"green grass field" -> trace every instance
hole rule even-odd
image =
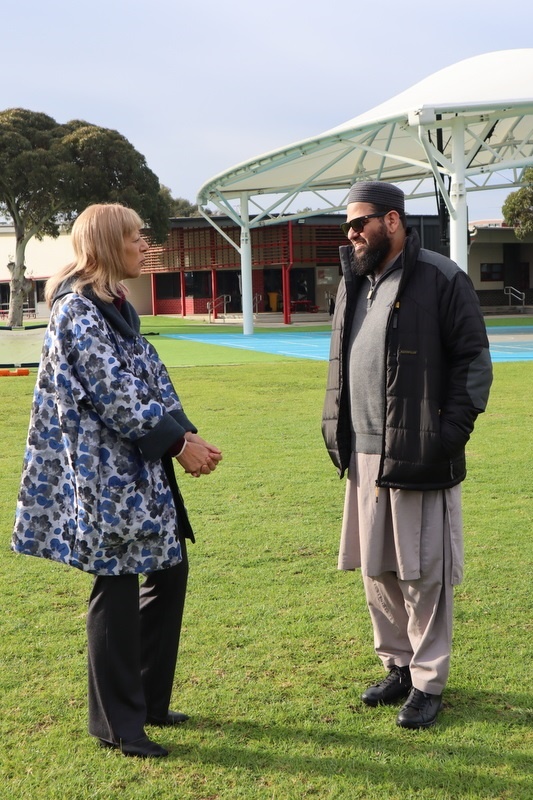
[[[466,577],[456,594],[454,658],[444,708],[434,729],[416,732],[395,727],[396,708],[367,709],[358,699],[362,689],[382,676],[374,651],[359,573],[337,572],[336,561],[344,489],[326,455],[319,427],[327,364],[257,355],[252,363],[170,370],[186,409],[204,436],[222,447],[225,461],[213,475],[196,480],[185,476],[179,479],[198,538],[190,550],[191,574],[173,708],[191,713],[190,723],[175,730],[148,729],[153,738],[171,748],[170,758],[152,762],[125,758],[115,751],[102,751],[87,733],[85,613],[91,578],[75,570],[9,552],[9,542],[35,375],[0,379],[1,462],[0,533],[1,670],[0,775],[1,795],[14,800],[156,800],[298,800],[302,798],[345,798],[356,800],[530,800],[533,795],[533,604],[531,591],[533,495],[530,458],[533,451],[533,363],[497,364],[489,411],[480,417],[469,447],[469,476],[464,485]]]
[[[213,324],[209,325],[197,319],[174,316],[146,316],[142,318],[142,331],[156,346],[164,362],[169,366],[210,366],[216,364],[276,363],[285,359],[278,355],[231,348],[214,348],[198,342],[168,339],[163,334],[234,333],[242,333],[242,325],[227,323]],[[0,365],[38,364],[44,333],[44,326],[42,322],[29,324],[24,332],[13,333],[0,330]],[[305,325],[272,327],[257,325],[254,330],[254,335],[300,330],[310,332],[331,330],[331,323],[315,325],[307,323]],[[485,318],[488,330],[501,327],[529,325],[533,331],[533,316],[514,315],[505,317]]]

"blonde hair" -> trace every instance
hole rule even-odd
[[[46,281],[45,298],[50,307],[58,288],[65,280],[72,278],[71,289],[75,292],[81,293],[84,287],[90,286],[95,295],[105,302],[112,302],[115,297],[126,292],[120,280],[124,274],[124,238],[143,228],[143,222],[136,212],[120,204],[94,204],[87,207],[77,218],[72,228],[71,239],[76,259]]]

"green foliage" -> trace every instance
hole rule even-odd
[[[0,112],[0,214],[12,220],[16,237],[16,256],[12,270],[10,324],[21,325],[24,284],[24,261],[26,244],[34,236],[58,236],[60,224],[67,224],[88,205],[97,202],[121,202],[135,209],[148,224],[156,241],[164,241],[167,235],[169,211],[167,200],[161,192],[158,178],[148,167],[144,158],[119,132],[76,120],[61,125],[47,115],[22,109],[11,109]]]
[[[0,113],[0,210],[11,218],[16,226],[23,225],[24,231],[39,235],[57,236],[59,224],[67,222],[90,204],[96,202],[121,202],[134,208],[151,226],[160,241],[166,234],[168,226],[168,206],[159,191],[160,187],[158,178],[148,167],[144,158],[119,132],[76,120],[61,125],[47,115],[22,109],[9,109]]]
[[[197,480],[177,474],[198,537],[190,549],[191,573],[173,707],[191,713],[191,722],[174,730],[149,728],[150,736],[171,748],[170,757],[156,763],[124,758],[115,752],[101,750],[87,734],[85,613],[91,578],[75,570],[10,553],[8,546],[35,374],[27,378],[0,378],[0,423],[3,433],[0,481],[1,658],[0,783],[10,800],[176,800],[341,800],[529,800],[533,795],[533,672],[530,649],[533,612],[531,585],[533,497],[529,454],[533,451],[533,411],[530,393],[533,363],[497,364],[491,399],[468,446],[469,475],[464,485],[466,576],[456,595],[454,656],[442,714],[432,731],[402,731],[395,726],[396,708],[367,709],[358,698],[365,686],[381,677],[359,575],[335,570],[344,489],[326,455],[319,431],[327,364],[293,360],[170,370],[186,409],[204,436],[222,447],[225,459],[213,475]]]
[[[59,206],[58,190],[64,180],[64,153],[62,145],[63,132],[60,126],[48,115],[19,109],[11,109],[0,113],[0,211],[11,218],[16,228],[21,227],[23,232],[32,230],[33,234],[58,236],[57,213]]]
[[[529,234],[533,234],[533,167],[529,167],[524,171],[522,188],[510,194],[506,199],[502,208],[505,223],[515,228],[515,233],[518,239],[523,239]]]
[[[169,216],[174,217],[197,217],[201,216],[198,205],[190,203],[188,200],[180,197],[176,198],[172,197],[170,189],[162,184],[160,191],[169,207]],[[206,209],[206,214],[211,215],[210,211]]]

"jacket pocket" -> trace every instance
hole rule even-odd
[[[463,450],[470,437],[456,425],[445,419],[441,418],[440,430],[440,434],[443,451],[450,459],[460,454]]]
[[[102,549],[125,548],[136,542],[140,545],[149,543],[153,545],[175,526],[175,510],[169,486],[156,479],[144,470],[142,475],[137,480],[123,485],[101,486],[96,505],[95,523]]]

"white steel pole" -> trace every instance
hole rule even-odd
[[[465,159],[464,120],[459,115],[452,123],[452,162],[455,170],[452,179],[450,191],[450,199],[453,206],[454,212],[450,217],[450,258],[456,262],[461,269],[468,273],[468,242],[467,237],[468,217],[465,178]]]
[[[244,335],[252,335],[254,331],[253,310],[252,258],[251,245],[251,237],[249,223],[248,196],[245,192],[241,194],[241,218],[242,222],[240,242],[242,290],[243,332]]]

